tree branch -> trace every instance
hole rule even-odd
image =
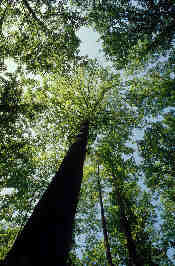
[[[45,31],[49,32],[49,31],[43,22],[41,21],[40,20],[36,15],[32,8],[30,6],[27,0],[23,0],[23,2],[26,8],[27,8],[29,12],[32,16],[34,20],[38,22],[38,23]]]

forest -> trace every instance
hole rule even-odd
[[[93,266],[175,266],[175,69],[175,0],[12,0],[0,0],[0,266]],[[80,55],[81,41],[77,34],[83,27],[98,33],[107,65],[100,63],[98,58],[93,59],[86,55]]]

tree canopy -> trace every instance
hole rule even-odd
[[[41,260],[45,266],[47,260],[59,259],[55,265],[124,265],[129,266],[174,265],[175,257],[175,228],[174,223],[175,209],[175,178],[175,140],[174,131],[175,127],[174,58],[175,6],[174,1],[116,1],[112,0],[100,1],[84,1],[78,0],[68,1],[46,0],[34,1],[27,0],[15,1],[5,0],[0,3],[0,139],[0,258],[2,265],[12,266],[15,258],[16,265],[21,266],[25,263],[29,266],[37,265]],[[81,40],[77,36],[77,32],[82,26],[90,27],[99,33],[104,53],[111,66],[106,67],[100,64],[97,59],[90,59],[87,55],[79,56]],[[59,229],[62,222],[69,233]],[[12,62],[16,65],[11,72],[9,66]],[[46,239],[45,245],[41,239]]]

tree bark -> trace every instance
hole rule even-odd
[[[131,227],[127,218],[126,213],[126,212],[123,200],[122,201],[121,195],[118,189],[116,188],[115,187],[116,195],[117,205],[119,206],[120,216],[120,229],[125,235],[127,242],[127,246],[129,258],[129,265],[133,266],[134,265],[139,266],[144,265],[141,263],[140,265],[140,261],[138,264],[138,259],[136,249],[136,244],[133,238],[132,237],[131,231]]]
[[[72,240],[72,233],[77,204],[82,180],[84,159],[85,161],[86,148],[88,137],[88,121],[84,121],[81,126],[80,132],[75,141],[71,146],[64,159],[58,171],[40,200],[36,206],[31,216],[21,232],[18,236],[12,248],[7,255],[3,263],[8,266],[35,266],[42,265],[63,266],[67,265],[66,261],[68,257],[68,253],[71,248]]]
[[[144,254],[137,254],[138,252],[136,251],[140,249],[139,248],[136,241],[133,239],[132,234],[132,230],[127,216],[127,212],[125,204],[124,199],[122,199],[121,193],[117,187],[115,187],[116,199],[117,204],[119,208],[120,216],[120,228],[121,232],[123,232],[126,238],[127,242],[127,246],[129,258],[128,265],[131,266],[140,266],[145,265],[145,261]],[[150,262],[149,260],[150,265],[155,266],[159,266],[153,262],[150,257]],[[132,215],[133,217],[135,216],[133,215]]]
[[[108,234],[107,229],[105,216],[104,211],[104,207],[103,205],[102,194],[100,181],[99,174],[99,164],[98,166],[98,170],[97,179],[98,185],[99,197],[101,213],[101,217],[103,232],[104,238],[104,242],[106,254],[106,256],[108,263],[110,266],[114,266],[114,264],[112,262],[112,257],[111,255],[109,242],[108,238]]]

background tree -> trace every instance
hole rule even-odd
[[[108,262],[109,265],[112,266],[113,266],[111,253],[110,248],[109,240],[108,237],[108,233],[106,224],[106,220],[104,210],[103,202],[102,191],[101,187],[100,178],[99,166],[98,164],[97,180],[99,196],[100,207],[101,213],[101,221],[103,230],[104,244],[106,252],[106,258]]]

